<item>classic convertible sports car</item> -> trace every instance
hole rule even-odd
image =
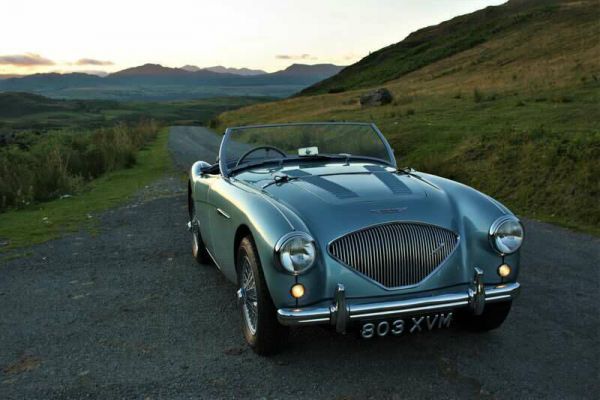
[[[330,325],[341,334],[353,329],[365,338],[399,335],[444,328],[454,320],[471,330],[484,331],[499,327],[508,315],[512,301],[518,293],[519,249],[525,236],[522,224],[508,209],[494,199],[460,183],[410,169],[398,169],[391,147],[375,125],[366,123],[303,123],[228,128],[222,140],[217,164],[197,161],[190,169],[188,201],[194,256],[200,264],[213,261],[226,277],[236,284],[244,336],[251,347],[259,354],[274,353],[286,342],[289,326]]]

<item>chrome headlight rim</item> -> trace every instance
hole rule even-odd
[[[316,263],[318,249],[315,240],[308,233],[300,231],[294,231],[286,234],[279,239],[276,244],[274,250],[275,256],[275,260],[278,267],[287,273],[296,276],[303,274],[312,268]],[[313,259],[309,265],[301,269],[296,270],[296,269],[291,270],[284,266],[281,260],[281,253],[282,249],[294,239],[300,238],[305,240],[312,245],[314,251],[314,255]]]
[[[516,216],[512,215],[505,215],[496,219],[492,224],[489,229],[488,238],[491,246],[499,255],[504,256],[516,253],[520,249],[522,245],[525,233],[524,227],[520,220]],[[520,227],[521,231],[521,243],[514,250],[510,251],[504,251],[499,248],[496,241],[498,232],[503,225],[508,222],[513,222],[517,223]]]

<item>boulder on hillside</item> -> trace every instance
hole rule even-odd
[[[360,98],[360,104],[364,107],[385,105],[390,103],[393,101],[393,97],[391,93],[387,88],[381,88],[374,91],[363,94]]]

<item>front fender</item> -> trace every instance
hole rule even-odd
[[[276,202],[266,194],[242,182],[231,179],[221,178],[211,185],[209,196],[210,206],[216,209],[208,212],[216,222],[211,225],[213,240],[213,256],[222,272],[230,281],[237,283],[236,259],[238,234],[239,230],[247,228],[253,237],[261,263],[264,277],[271,296],[276,307],[288,307],[296,304],[289,291],[295,280],[293,276],[276,267],[274,249],[277,242],[282,236],[292,231],[303,231],[308,232],[303,222],[284,206]],[[217,207],[227,214],[228,218],[217,215]]]
[[[447,197],[453,208],[456,215],[460,216],[460,225],[464,258],[463,263],[469,266],[477,266],[483,270],[486,284],[494,284],[503,283],[502,279],[497,275],[497,267],[505,262],[512,266],[513,272],[504,282],[516,282],[519,273],[520,251],[506,256],[500,256],[491,246],[489,240],[489,229],[494,221],[504,215],[514,215],[507,207],[491,197],[461,183],[430,174],[418,173],[422,178],[441,188],[440,193]],[[464,272],[470,276],[472,270],[468,267]]]

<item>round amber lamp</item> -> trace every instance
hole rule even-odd
[[[511,273],[511,267],[507,264],[503,264],[499,266],[498,271],[499,277],[500,275],[503,279],[504,278],[508,277]]]
[[[305,290],[304,286],[303,285],[298,283],[298,284],[293,285],[290,290],[291,295],[295,298],[298,299],[304,296]]]

